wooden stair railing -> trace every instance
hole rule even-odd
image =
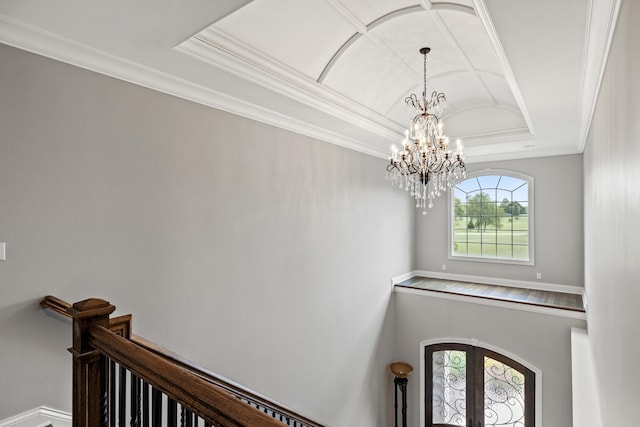
[[[130,426],[181,426],[196,427],[200,425],[222,427],[230,426],[273,427],[286,425],[297,427],[323,427],[317,423],[232,382],[200,368],[167,350],[131,333],[131,315],[109,318],[115,307],[104,300],[90,299],[72,304],[48,295],[41,302],[41,306],[73,319],[73,346],[70,350],[73,355],[73,427],[125,426],[128,417]],[[132,390],[127,397],[127,382]]]

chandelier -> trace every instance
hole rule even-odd
[[[393,184],[410,192],[416,201],[416,208],[423,208],[423,216],[428,208],[433,207],[433,199],[437,197],[458,181],[465,178],[466,167],[463,160],[462,145],[458,139],[455,155],[448,147],[449,141],[443,130],[443,122],[440,118],[446,103],[445,94],[434,90],[427,100],[426,57],[431,48],[423,47],[419,50],[424,57],[424,88],[421,99],[414,93],[405,99],[411,117],[409,129],[405,131],[405,135],[400,151],[395,145],[391,147],[392,152],[386,170],[386,178]]]

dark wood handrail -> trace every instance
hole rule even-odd
[[[101,326],[94,326],[89,331],[89,344],[111,359],[124,366],[139,377],[181,404],[187,406],[208,422],[224,427],[249,426],[282,427],[282,423],[255,409],[211,383],[149,351]]]
[[[62,315],[66,317],[71,318],[72,316],[70,312],[72,306],[67,302],[56,297],[48,295],[50,296],[43,297],[45,298],[40,302],[40,306],[44,308],[49,309]]]
[[[278,420],[291,422],[295,425],[310,427],[323,427],[322,425],[268,398],[198,366],[182,357],[131,332],[131,314],[112,318],[108,316],[115,308],[103,300],[88,300],[73,305],[53,296],[47,296],[39,303],[42,307],[71,318],[83,317],[88,304],[93,314],[102,310],[108,311],[106,323],[91,325],[84,333],[88,340],[88,346],[94,348],[137,375],[148,383],[180,403],[195,410],[204,419],[208,419],[217,426],[235,426],[246,425],[283,426]],[[197,389],[205,393],[196,397],[192,395],[194,381],[199,384]],[[174,395],[175,387],[179,388],[184,395]],[[206,406],[206,410],[202,411],[200,406],[194,406],[194,403]],[[186,384],[177,382],[177,378],[186,379]],[[164,377],[167,372],[171,372],[171,378]],[[153,364],[149,365],[149,360],[154,360]],[[158,376],[163,380],[157,383]],[[71,353],[77,353],[73,348]]]
[[[289,408],[266,397],[244,387],[228,379],[209,371],[178,355],[139,336],[132,334],[130,340],[136,344],[173,363],[191,372],[197,376],[217,386],[242,399],[252,402],[279,414],[282,414],[288,418],[308,427],[322,427],[324,426],[296,412]]]

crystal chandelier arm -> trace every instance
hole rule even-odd
[[[426,56],[430,48],[421,48],[420,53],[424,55],[424,72],[422,96],[412,94],[405,99],[406,105],[414,110],[400,152],[394,146],[386,169],[388,180],[409,192],[416,201],[416,207],[424,208],[423,215],[433,204],[433,199],[439,196],[456,182],[465,177],[465,166],[462,155],[462,146],[458,140],[455,156],[448,148],[448,139],[443,132],[443,123],[440,118],[443,109],[446,105],[446,96],[443,92],[432,91],[427,100],[426,61]]]

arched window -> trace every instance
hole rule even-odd
[[[533,265],[533,178],[516,172],[493,170],[487,170],[468,174],[468,178],[456,184],[450,194],[450,258],[460,258],[470,260],[526,264]]]
[[[424,360],[425,372],[425,426],[430,427],[442,426],[521,427],[535,427],[535,373],[521,364],[503,355],[490,350],[465,344],[450,343],[425,346]]]

